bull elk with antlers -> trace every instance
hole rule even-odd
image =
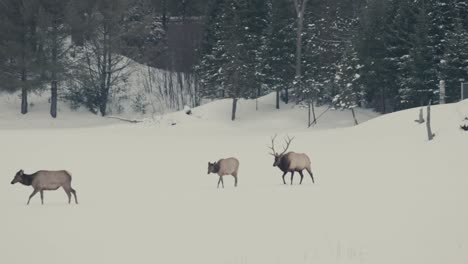
[[[291,172],[291,186],[293,183],[293,177],[295,172],[299,172],[301,178],[300,183],[301,185],[304,177],[303,172],[304,168],[310,174],[313,184],[314,180],[313,174],[311,170],[311,163],[309,157],[303,153],[287,152],[290,145],[293,139],[288,136],[285,140],[286,145],[285,146],[282,153],[278,154],[275,150],[275,144],[276,134],[272,139],[272,147],[268,147],[273,151],[270,154],[274,156],[274,160],[273,167],[278,167],[283,173],[282,178],[285,185],[285,175],[289,172]]]

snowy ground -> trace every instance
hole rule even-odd
[[[230,101],[219,101],[194,109],[194,116],[175,113],[137,125],[132,125],[91,116],[85,112],[64,110],[59,120],[50,121],[45,106],[36,106],[37,111],[19,120],[16,113],[3,111],[0,117],[1,173],[3,179],[0,188],[0,263],[16,264],[155,263],[254,264],[299,263],[408,263],[413,264],[468,263],[468,185],[466,151],[468,147],[468,134],[458,128],[468,111],[468,102],[432,107],[433,130],[436,134],[435,141],[427,142],[425,126],[416,124],[418,108],[376,118],[352,128],[352,121],[350,112],[331,111],[326,114],[317,128],[305,129],[306,111],[285,106],[281,111],[271,110],[273,104],[272,95],[260,101],[260,112],[255,112],[255,103],[242,100],[236,123],[229,122]],[[9,184],[15,172],[21,168],[29,172],[41,169],[66,169],[72,171],[80,205],[66,205],[66,194],[61,191],[45,193],[45,205],[41,207],[39,197],[35,197],[29,207],[25,205],[32,188]],[[290,148],[310,155],[316,180],[315,186],[307,176],[302,186],[281,185],[281,172],[272,167],[273,160],[266,147],[275,131],[281,137],[287,133],[296,137]],[[207,162],[234,155],[240,159],[239,187],[235,189],[231,178],[225,179],[226,189],[216,189],[217,176],[207,174]],[[359,111],[358,120],[364,121],[376,115],[368,111]]]

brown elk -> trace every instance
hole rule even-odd
[[[279,155],[275,150],[275,144],[276,134],[272,139],[272,147],[268,147],[273,151],[270,154],[274,156],[274,160],[273,167],[278,167],[283,173],[282,178],[285,185],[285,175],[289,172],[291,172],[291,186],[293,183],[293,177],[295,172],[299,172],[301,177],[300,184],[302,184],[303,178],[304,176],[302,171],[305,169],[310,174],[313,184],[314,180],[313,174],[311,170],[311,163],[309,158],[306,154],[300,153],[291,152],[287,152],[289,146],[294,138],[287,137],[285,140],[286,145],[281,153]]]
[[[78,204],[76,192],[71,186],[71,182],[72,178],[70,173],[64,170],[58,171],[50,171],[42,170],[32,174],[31,175],[25,174],[23,170],[19,170],[11,182],[12,185],[18,182],[26,186],[32,186],[34,190],[29,197],[27,204],[29,204],[32,197],[39,192],[41,197],[41,203],[44,204],[43,197],[43,190],[56,190],[61,187],[64,189],[68,197],[68,202],[71,203],[71,195],[72,193],[75,199],[75,203]]]
[[[223,176],[227,175],[231,175],[235,178],[235,182],[234,186],[237,187],[238,179],[238,174],[239,162],[236,158],[230,157],[232,158],[221,159],[217,162],[212,163],[208,161],[208,174],[213,173],[219,174],[219,178],[217,187],[219,188],[219,184],[221,183],[224,189],[224,185]]]

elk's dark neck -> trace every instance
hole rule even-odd
[[[283,154],[280,158],[280,161],[278,166],[281,170],[285,172],[288,171],[290,166],[290,162],[288,158],[284,155]]]
[[[220,169],[219,161],[218,163],[217,161],[214,165],[214,173],[218,173]]]
[[[22,179],[21,183],[26,186],[28,186],[32,185],[32,182],[34,178],[35,174],[27,175],[29,174],[24,174],[22,175]]]

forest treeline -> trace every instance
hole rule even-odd
[[[0,0],[0,89],[7,91],[22,91],[21,113],[28,113],[28,93],[38,89],[50,89],[51,115],[56,116],[57,93],[64,99],[86,107],[94,113],[107,114],[107,103],[117,83],[125,79],[125,68],[129,62],[126,58],[173,73],[180,84],[180,89],[169,89],[169,100],[183,100],[172,105],[182,109],[183,104],[198,105],[201,99],[232,98],[232,119],[235,119],[237,100],[243,98],[256,98],[276,91],[278,109],[281,101],[305,104],[313,110],[314,105],[327,105],[342,109],[352,109],[357,106],[369,107],[383,113],[438,102],[439,81],[446,81],[446,102],[453,102],[460,99],[460,80],[468,78],[468,4],[462,0],[360,0],[350,1],[328,0],[55,0]]]

